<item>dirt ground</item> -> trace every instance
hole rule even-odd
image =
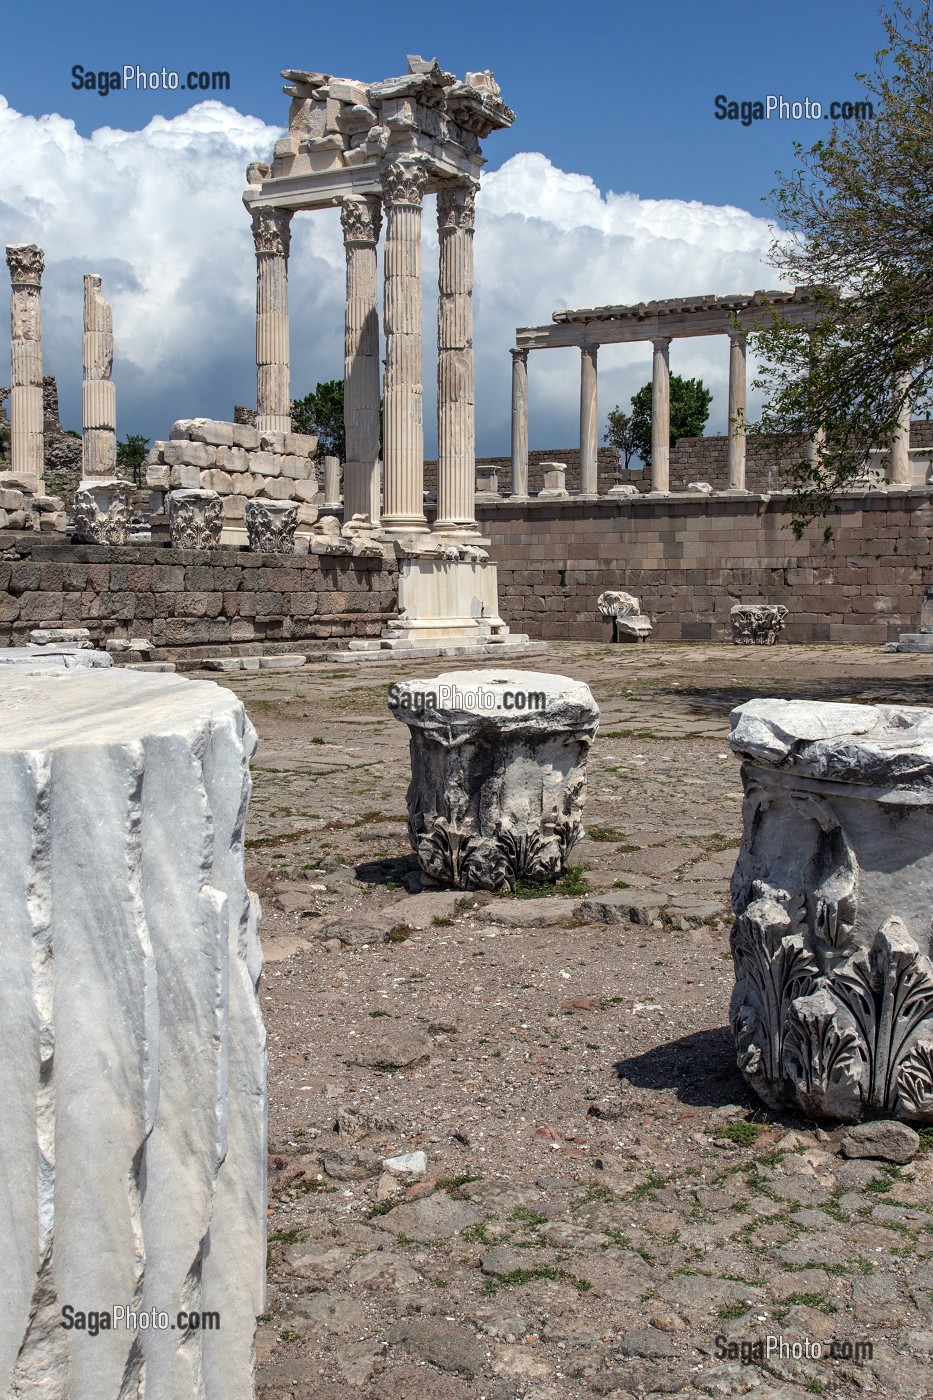
[[[731,988],[728,886],[741,831],[739,768],[726,743],[730,707],[756,695],[933,704],[933,661],[866,648],[558,644],[528,665],[588,682],[603,716],[589,760],[588,837],[574,852],[575,872],[543,900],[422,889],[406,836],[407,730],[385,707],[389,683],[454,667],[309,664],[302,672],[223,678],[244,700],[259,734],[248,848],[250,882],[261,896],[266,967],[261,988],[270,1057],[269,1301],[258,1339],[259,1394],[265,1400],[557,1400],[628,1395],[933,1396],[933,1150],[902,1168],[838,1156],[839,1130],[763,1110],[736,1073],[727,1017]],[[583,923],[580,900],[622,890],[631,895],[632,922]],[[383,1160],[421,1151],[424,1171],[394,1175]]]

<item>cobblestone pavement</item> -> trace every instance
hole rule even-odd
[[[406,837],[407,732],[385,709],[391,680],[432,674],[431,668],[313,665],[298,673],[224,678],[244,699],[261,736],[250,825],[250,881],[262,896],[267,966],[261,992],[269,1035],[271,1089],[268,1311],[258,1333],[259,1393],[263,1400],[510,1400],[642,1395],[933,1396],[933,1150],[904,1168],[838,1156],[839,1130],[792,1117],[776,1118],[751,1099],[735,1069],[726,1020],[732,987],[727,887],[741,830],[739,768],[725,744],[730,706],[758,694],[863,701],[933,702],[931,661],[868,648],[556,645],[536,666],[588,681],[603,712],[591,757],[586,839],[576,850],[577,870],[543,900],[420,891]],[[632,901],[625,923],[582,923],[580,901],[626,890]],[[424,1171],[397,1175],[382,1166],[387,1157],[424,1152]]]

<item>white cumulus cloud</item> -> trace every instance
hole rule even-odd
[[[231,417],[233,403],[255,401],[254,344],[255,268],[249,222],[241,202],[247,162],[268,157],[279,130],[217,101],[206,101],[171,119],[157,117],[137,132],[104,127],[83,138],[71,122],[55,114],[36,119],[18,114],[0,96],[0,238],[5,242],[37,242],[46,250],[43,305],[45,370],[58,376],[64,426],[80,428],[82,273],[100,272],[115,316],[118,431],[163,436],[177,416]],[[516,326],[548,322],[553,310],[707,292],[745,291],[776,284],[764,261],[769,241],[768,222],[740,209],[601,192],[588,176],[556,169],[542,154],[523,152],[484,178],[477,207],[475,323],[478,449],[485,456],[509,451],[511,347]],[[344,257],[336,211],[295,217],[289,275],[294,395],[342,373]],[[573,350],[532,354],[530,364],[532,447],[567,447],[577,437],[578,356]],[[676,343],[671,352],[674,371],[703,377],[716,394],[710,428],[725,425],[726,345],[719,338]],[[600,352],[601,412],[626,399],[649,377],[650,347],[612,347]],[[432,455],[437,242],[428,201],[424,243],[426,448]]]

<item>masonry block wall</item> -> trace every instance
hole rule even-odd
[[[542,639],[608,641],[611,627],[598,613],[595,600],[604,589],[622,589],[636,594],[653,622],[655,640],[726,640],[730,638],[729,609],[739,601],[781,603],[791,611],[783,638],[788,642],[883,643],[917,627],[924,584],[933,584],[933,497],[928,490],[850,494],[839,498],[839,513],[830,518],[834,536],[826,542],[821,522],[812,526],[799,542],[792,536],[782,497],[672,497],[662,501],[634,498],[586,503],[529,502],[518,510],[506,501],[478,504],[478,518],[498,565],[501,614],[510,627]]]
[[[113,547],[45,544],[29,534],[0,535],[0,645],[24,645],[32,628],[48,626],[86,626],[99,647],[111,638],[146,637],[170,656],[206,646],[221,655],[228,646],[240,653],[345,637],[378,636],[386,620],[396,612],[398,568],[381,560],[324,555],[261,555],[231,548],[201,551],[142,546]]]

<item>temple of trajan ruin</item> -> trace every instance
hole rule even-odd
[[[931,425],[903,420],[891,446],[866,465],[865,482],[840,495],[832,540],[816,524],[798,541],[788,529],[779,455],[746,434],[746,344],[749,333],[774,313],[808,326],[819,314],[811,288],[704,296],[556,311],[547,325],[517,328],[511,355],[512,432],[501,457],[476,462],[472,293],[475,202],[483,165],[482,141],[515,120],[491,72],[448,74],[435,61],[412,56],[403,75],[374,83],[287,69],[288,123],[269,160],[250,164],[243,199],[251,223],[256,257],[256,408],[230,422],[183,416],[149,452],[146,497],[116,471],[117,389],[112,376],[114,325],[101,276],[84,275],[83,474],[72,502],[46,492],[41,317],[42,248],[8,245],[12,291],[11,460],[0,484],[0,522],[8,576],[0,600],[0,640],[16,644],[38,625],[88,625],[98,645],[138,640],[170,665],[203,658],[322,652],[341,657],[522,654],[554,639],[613,635],[597,599],[615,591],[638,597],[656,640],[728,640],[736,605],[787,608],[784,641],[891,641],[917,621],[923,580],[917,557],[929,549]],[[317,438],[292,431],[288,273],[292,220],[305,211],[328,209],[339,216],[346,256],[344,386],[346,461],[318,460]],[[652,436],[650,469],[621,472],[615,450],[600,446],[598,348],[640,342],[651,346]],[[670,343],[694,336],[719,336],[728,364],[728,433],[670,443]],[[580,350],[579,441],[569,448],[529,451],[529,352],[569,347]],[[424,461],[421,242],[424,209],[436,211],[439,248],[437,339],[437,461]],[[384,284],[379,286],[377,249],[384,236]],[[813,447],[789,443],[787,462]]]

